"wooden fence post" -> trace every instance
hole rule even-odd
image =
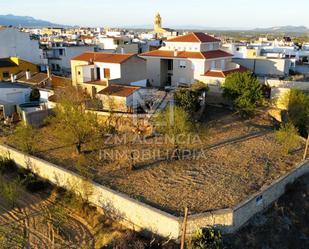
[[[181,249],[184,249],[185,247],[186,232],[187,224],[188,213],[188,209],[186,206],[185,211],[183,223],[182,230],[181,245]]]
[[[303,160],[306,160],[308,148],[309,142],[309,133],[306,141],[305,150],[304,151]]]

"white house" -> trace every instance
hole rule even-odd
[[[45,52],[48,62],[49,67],[53,73],[60,75],[67,75],[71,73],[71,59],[76,56],[79,55],[84,52],[89,51],[94,51],[94,46],[69,46],[64,44],[54,43],[52,46],[46,49]]]
[[[147,60],[147,76],[151,85],[159,87],[185,85],[191,85],[196,80],[200,80],[206,83],[213,78],[211,76],[212,72],[226,73],[239,70],[241,68],[236,64],[232,63],[232,59],[233,55],[221,50],[221,41],[204,33],[190,33],[183,36],[179,36],[165,41],[164,45],[160,49],[144,53],[139,55]]]
[[[90,95],[95,96],[97,92],[99,92],[110,84],[120,84],[129,85],[135,82],[139,82],[146,79],[146,61],[135,54],[117,54],[101,53],[87,52],[73,58],[71,62],[72,79],[73,85],[78,85],[87,90]]]
[[[14,28],[10,28],[0,27],[0,58],[18,57],[29,62],[36,64],[43,64],[43,58],[41,58],[41,51],[39,47],[39,42],[36,40],[31,40],[29,33],[21,32]]]

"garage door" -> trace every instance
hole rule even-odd
[[[6,100],[9,102],[15,103],[17,104],[24,103],[25,99],[24,94],[21,92],[16,92],[14,93],[8,93],[6,96]]]

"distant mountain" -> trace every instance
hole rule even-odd
[[[10,14],[8,15],[0,15],[0,25],[5,26],[9,26],[20,27],[18,26],[25,27],[63,27],[66,25],[55,24],[48,21],[36,19],[32,17],[28,16],[17,16]]]
[[[262,28],[258,28],[253,30],[253,31],[260,32],[286,32],[303,33],[309,33],[309,29],[307,27],[303,26],[277,26],[279,27]]]

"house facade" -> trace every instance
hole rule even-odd
[[[42,64],[43,62],[41,55],[41,51],[39,47],[39,41],[30,39],[30,33],[22,32],[14,28],[10,28],[0,27],[0,58],[18,57],[34,64]]]
[[[79,85],[89,93],[93,98],[99,92],[111,84],[116,84],[129,85],[135,82],[146,81],[147,77],[146,72],[146,61],[135,54],[116,54],[102,53],[86,52],[72,59],[71,63],[72,79],[73,85]]]
[[[213,80],[211,74],[214,72],[225,73],[231,71],[231,70],[236,71],[240,69],[239,65],[232,62],[233,55],[222,50],[221,49],[221,41],[211,36],[201,33],[189,33],[189,34],[166,40],[164,44],[160,49],[144,53],[139,55],[147,60],[147,76],[149,81],[152,86],[161,87],[171,86],[175,87],[179,85],[186,85],[190,86],[194,81],[199,80],[208,83]]]

